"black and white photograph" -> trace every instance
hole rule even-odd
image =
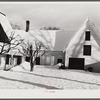
[[[46,93],[55,93],[57,89],[58,91],[69,90],[100,90],[100,2],[77,2],[26,2],[28,3],[22,2],[0,2],[0,90],[6,90],[4,89],[13,90],[17,89],[20,90],[42,90]]]

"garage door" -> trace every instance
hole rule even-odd
[[[84,67],[84,58],[69,58],[69,69],[82,69],[83,71]]]

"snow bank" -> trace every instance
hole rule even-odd
[[[29,71],[30,69],[30,63],[25,61],[26,62],[24,62],[19,66],[24,70],[25,70]]]
[[[16,66],[11,69],[13,71],[23,71],[21,72],[26,71],[30,71],[30,63],[25,61],[26,62],[21,63],[20,65]],[[36,66],[34,66],[34,69],[36,69]]]
[[[80,70],[61,70],[46,68],[44,66],[40,66],[38,65],[36,69],[32,72],[27,72],[29,71],[24,72],[16,71],[0,71],[0,89],[5,89],[3,88],[8,89],[6,88],[13,89],[34,89],[32,88],[39,89],[100,89],[100,73],[96,74],[98,73],[93,73],[87,72]],[[16,68],[17,70],[17,67]]]
[[[59,69],[59,66],[57,65],[53,65],[55,66],[46,66],[45,68],[55,69]]]
[[[24,62],[20,64],[21,65],[16,66],[11,69],[13,71],[29,71],[30,70],[30,66],[29,62]]]
[[[23,71],[25,70],[20,67],[20,66],[16,66],[11,69],[13,71]]]
[[[21,63],[20,65],[16,66],[11,69],[13,71],[23,71],[21,72],[26,71],[30,71],[30,63],[25,61],[26,62]],[[34,71],[41,69],[41,68],[43,69],[46,68],[51,69],[55,70],[53,69],[58,69],[59,71],[59,68],[60,64],[59,64],[52,66],[38,65],[34,65],[34,69],[32,70],[36,70]]]

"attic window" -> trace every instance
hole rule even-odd
[[[83,54],[89,56],[87,55],[91,55],[91,45],[84,45],[84,49]]]
[[[85,34],[85,40],[89,41],[90,39],[90,31],[86,31]]]

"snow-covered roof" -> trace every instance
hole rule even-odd
[[[77,41],[78,43],[78,39],[79,41],[82,35],[83,35],[85,30],[89,30],[88,29],[92,31],[92,34],[99,46],[100,46],[100,33],[93,23],[90,18],[86,18],[86,19],[82,25],[78,30],[73,36],[66,47],[65,46],[64,51],[65,51],[67,47],[67,50],[73,47],[73,43],[74,45]]]
[[[25,30],[15,30],[15,34],[20,36],[20,37],[26,41],[28,41],[32,43],[32,41],[33,43],[35,39],[39,40],[40,41],[47,47],[51,50],[54,50],[55,43],[55,39],[56,31],[50,30],[31,30],[28,32],[23,31]]]
[[[63,49],[66,44],[69,40],[69,39],[72,35],[74,32],[72,31],[56,30],[31,30],[28,32],[23,31],[25,30],[15,30],[15,34],[18,35],[20,35],[21,38],[27,40],[25,41],[34,42],[34,39],[36,39],[44,43],[44,45],[50,49],[50,50],[55,51],[63,51]]]
[[[12,28],[7,18],[7,17],[0,13],[0,22],[5,32],[5,34],[6,32],[8,36],[9,35],[8,32],[9,34],[12,30]]]
[[[75,31],[71,30],[60,30],[56,32],[56,38],[54,50],[57,51],[63,51],[63,50],[66,45],[66,43],[67,45],[69,41]]]
[[[4,14],[0,13],[0,42],[7,42],[8,44],[8,37],[12,31],[12,28],[7,18]]]

